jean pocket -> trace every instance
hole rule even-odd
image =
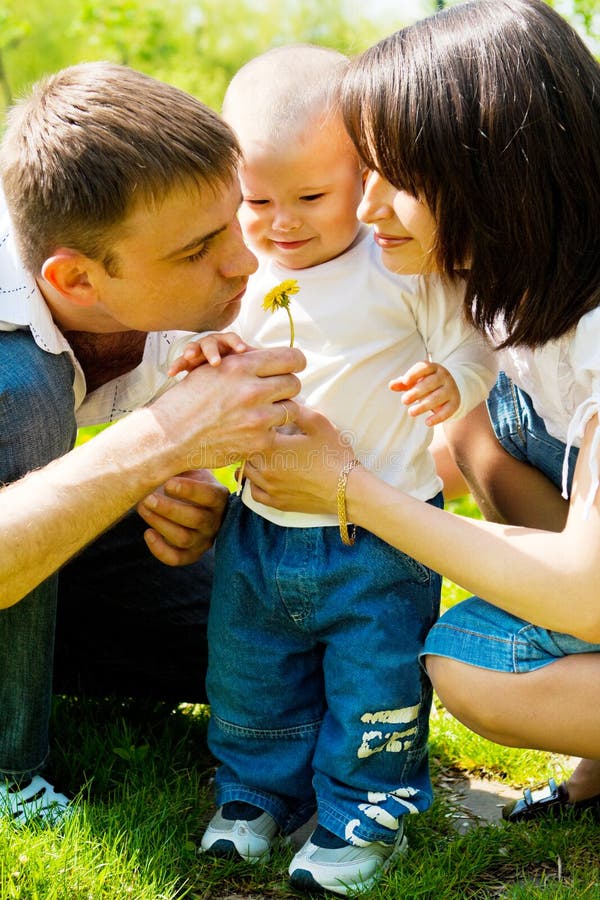
[[[391,567],[395,579],[399,581],[412,581],[420,585],[425,585],[430,582],[432,574],[430,569],[408,555],[384,541],[372,535],[367,536],[374,544],[370,549],[369,556],[370,561],[374,567],[379,564]],[[362,533],[361,540],[365,537]]]

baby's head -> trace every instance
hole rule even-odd
[[[240,176],[243,198],[240,219],[248,244],[260,256],[267,256],[292,269],[302,269],[321,264],[342,254],[353,244],[359,229],[356,210],[362,196],[363,170],[357,154],[346,132],[337,98],[337,89],[349,60],[337,51],[310,45],[295,45],[275,49],[251,60],[232,79],[224,99],[223,116],[238,135],[243,155]]]

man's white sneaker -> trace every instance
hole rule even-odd
[[[33,820],[51,825],[57,825],[71,814],[72,808],[68,797],[56,791],[53,786],[37,774],[26,783],[14,784],[8,782],[0,783],[0,816],[10,817],[14,823],[21,825]]]
[[[208,852],[215,856],[241,859],[253,863],[267,859],[273,841],[279,830],[277,823],[268,813],[263,812],[253,819],[234,819],[224,818],[222,806],[212,818],[201,840],[200,852]]]
[[[378,842],[374,842],[361,847],[345,843],[341,846],[319,846],[320,834],[329,834],[319,827],[294,857],[289,868],[290,880],[293,887],[308,893],[318,893],[325,890],[343,896],[356,894],[369,890],[381,877],[396,857],[406,851],[407,843],[401,824],[395,843],[390,845]],[[334,840],[329,843],[342,843]]]

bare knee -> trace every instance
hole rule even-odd
[[[470,693],[467,686],[468,677],[463,679],[461,675],[463,670],[468,667],[464,664],[448,658],[434,655],[429,655],[425,658],[427,671],[435,691],[446,709],[457,718],[463,720],[461,713],[470,706]]]
[[[468,677],[463,679],[461,675],[464,669],[471,667],[452,659],[435,655],[427,655],[425,659],[427,672],[435,690],[442,703],[449,712],[457,718],[462,718],[459,714],[468,704],[470,693],[467,686]]]
[[[487,670],[452,659],[428,654],[426,658],[426,668],[435,690],[443,705],[453,716],[474,732],[493,742],[509,746],[523,746],[518,734],[513,734],[510,725],[513,717],[507,717],[503,695],[503,680],[506,674]]]

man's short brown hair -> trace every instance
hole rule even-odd
[[[137,202],[158,203],[175,187],[215,183],[215,190],[234,179],[239,157],[239,147],[232,131],[215,112],[183,91],[124,66],[103,62],[71,66],[36,84],[29,95],[9,111],[7,128],[0,151],[0,172],[23,263],[37,276],[45,259],[58,247],[69,247],[106,263],[119,225]]]

